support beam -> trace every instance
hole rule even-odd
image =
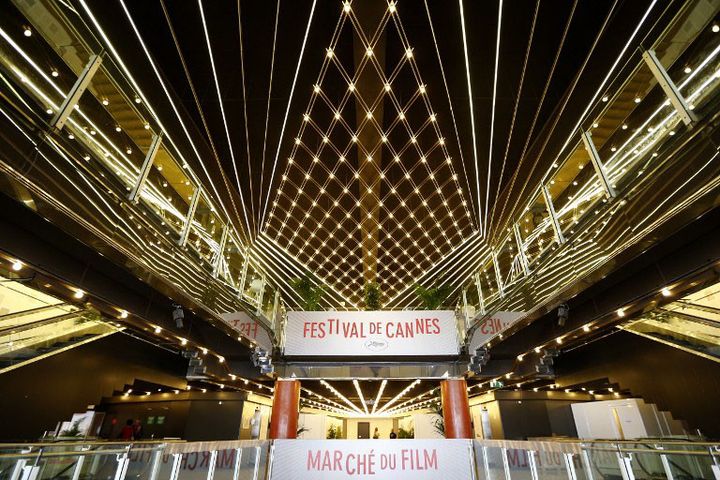
[[[542,192],[551,221],[555,234],[556,240],[559,245],[562,245],[565,241],[564,237],[562,233],[552,201],[550,194],[546,186],[542,184]]]
[[[219,245],[219,249],[213,265],[213,277],[216,278],[218,277],[224,256],[224,252],[228,237],[229,233],[229,226],[225,225],[222,233],[221,238]]]
[[[189,207],[189,209],[186,217],[186,221],[183,227],[179,241],[179,246],[183,247],[186,245],[189,235],[192,223],[197,207],[201,193],[201,188],[198,187],[193,194]]]
[[[676,86],[669,76],[667,72],[658,59],[653,50],[649,50],[642,53],[643,58],[671,103],[687,126],[698,121],[697,117],[694,112],[690,109],[684,98],[680,93]]]
[[[616,198],[616,193],[612,185],[611,185],[603,164],[598,153],[591,136],[591,133],[586,131],[581,131],[581,135],[584,145],[603,188],[606,194],[610,198]]]
[[[504,291],[502,278],[499,267],[499,263],[497,259],[497,254],[494,249],[492,252],[492,260],[494,268],[498,290],[500,297],[504,297]]]
[[[162,141],[162,132],[153,136],[153,140],[147,153],[135,184],[131,192],[128,196],[129,201],[133,202],[137,201],[144,187],[155,158]]]
[[[440,383],[443,415],[445,431],[445,437],[449,439],[467,438],[468,439],[473,438],[473,433],[471,424],[469,402],[467,392],[467,382],[462,378],[442,380]]]
[[[300,391],[300,381],[293,379],[278,379],[275,383],[269,435],[269,439],[294,439],[297,435],[297,429],[299,409]]]
[[[521,236],[519,227],[516,222],[513,226],[514,235],[516,243],[521,264],[525,275],[529,275],[530,271],[529,264],[526,253],[523,241]]]
[[[102,53],[100,54],[91,56],[88,62],[65,99],[60,108],[51,121],[50,127],[59,130],[63,128],[69,117],[102,62]]]

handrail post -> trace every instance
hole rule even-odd
[[[473,444],[473,440],[468,441],[469,454],[470,466],[471,476],[471,480],[477,480],[477,465],[475,451]]]
[[[236,451],[235,461],[233,475],[233,480],[238,480],[239,478],[241,466],[242,454],[243,449],[241,448],[237,448]]]
[[[153,452],[152,459],[152,463],[150,473],[147,480],[157,480],[157,476],[158,476],[161,464],[162,456],[162,452],[165,445],[161,445]]]
[[[617,452],[616,453],[621,473],[623,480],[635,480],[634,474],[632,470],[632,464],[631,466],[632,458],[630,453],[626,457],[620,449],[620,445],[616,444]]]
[[[483,457],[483,464],[485,472],[485,480],[490,480],[491,477],[490,472],[488,456],[488,447],[484,446],[482,447]]]
[[[213,480],[217,460],[218,452],[217,450],[212,450],[210,456],[207,474],[207,480]]]
[[[126,475],[129,463],[129,452],[132,447],[132,444],[129,444],[124,454],[118,454],[116,458],[118,463],[115,473],[114,480],[124,480]]]
[[[592,472],[592,463],[591,463],[588,451],[584,448],[582,450],[582,459],[586,472],[586,476],[587,480],[594,480],[594,476]]]
[[[577,475],[574,464],[573,457],[573,453],[563,453],[564,461],[565,461],[566,469],[568,476],[568,480],[577,480]]]
[[[584,131],[580,132],[583,143],[598,177],[605,192],[609,198],[616,198],[616,193],[610,181],[601,159],[592,139],[590,132]]]
[[[511,480],[511,476],[507,454],[507,448],[503,447],[502,446],[501,451],[501,452],[505,477],[506,480]]]
[[[265,480],[271,480],[274,452],[274,443],[271,443],[269,447],[267,462],[266,461],[267,467]]]
[[[529,450],[528,453],[529,460],[530,466],[530,471],[532,480],[539,480],[539,479],[536,460],[535,456],[537,452],[533,450]]]
[[[173,454],[173,462],[172,466],[169,480],[177,480],[179,476],[179,471],[181,466],[182,454],[176,453],[177,454]]]
[[[253,476],[253,480],[258,480],[259,469],[261,453],[261,447],[256,445],[255,450],[254,467]]]
[[[63,128],[68,119],[93,77],[102,62],[102,53],[96,55],[92,55],[80,75],[64,100],[58,111],[50,122],[50,126],[55,129],[60,130]]]

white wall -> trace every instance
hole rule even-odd
[[[660,427],[657,421],[657,417],[652,411],[654,404],[645,404],[642,399],[622,399],[616,400],[576,403],[571,406],[579,438],[586,439],[635,439],[660,435]]]
[[[445,438],[436,430],[434,422],[439,419],[442,419],[441,415],[434,414],[413,414],[413,421],[416,439],[426,439]]]
[[[323,414],[300,413],[298,420],[298,429],[305,428],[306,430],[301,433],[297,438],[304,439],[326,439],[327,425],[327,416]]]

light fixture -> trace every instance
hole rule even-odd
[[[421,94],[425,94],[426,93],[426,89],[425,85],[420,85],[419,90]]]
[[[521,362],[523,361],[524,357],[524,356],[525,355],[521,354],[517,356],[517,360]]]
[[[534,353],[540,353],[541,349],[540,347],[535,347],[534,351],[536,352]]]
[[[684,73],[688,74],[692,72],[692,68],[690,66],[686,66],[684,69]]]
[[[720,25],[717,24],[717,23],[712,25],[711,30],[713,33],[717,33],[720,32]]]
[[[48,115],[52,115],[53,114],[53,110],[51,108],[47,108],[46,111],[46,112]]]
[[[395,13],[396,11],[396,5],[394,2],[390,2],[389,6],[388,8],[390,13]],[[717,28],[717,24],[713,26],[713,31],[716,32],[718,31],[714,29]]]
[[[665,297],[667,297],[671,296],[671,292],[669,288],[667,287],[663,287],[661,290],[661,294]]]
[[[124,319],[128,318],[129,314],[126,310],[121,310],[119,317],[122,319]]]
[[[373,51],[371,47],[368,47],[366,51],[366,55],[369,57],[371,57],[373,55]]]
[[[51,76],[56,78],[59,76],[59,72],[56,69],[52,69],[51,72]]]
[[[355,88],[355,87],[354,83],[350,83],[348,89],[352,92],[354,92]]]
[[[328,48],[326,52],[326,56],[329,58],[331,58],[333,57],[334,53],[332,49]]]
[[[83,290],[79,289],[78,289],[74,292],[73,297],[77,299],[81,299],[85,296],[85,292]]]
[[[562,337],[557,337],[556,339],[556,343],[558,344],[562,344]]]
[[[18,260],[14,260],[12,263],[12,270],[15,271],[20,271],[23,267],[23,266],[22,262]]]
[[[135,97],[135,102],[136,104],[140,104],[142,101],[140,97],[138,96]]]
[[[106,98],[104,98],[102,99],[102,103],[104,106],[108,106],[109,104],[109,100]]]
[[[208,353],[208,349],[206,348],[201,348],[201,351],[203,355],[206,355]]]
[[[583,326],[583,331],[588,332],[591,330],[590,326],[591,325],[587,324]]]
[[[225,358],[222,356],[218,356],[218,361],[219,363],[223,363],[225,362]]]
[[[637,104],[641,102],[641,98],[639,97],[635,97],[634,100],[635,103]]]
[[[29,26],[24,26],[23,28],[23,32],[24,36],[28,37],[32,36],[32,31]]]
[[[349,13],[351,10],[350,2],[346,1],[344,4],[343,9],[345,13]]]
[[[391,85],[388,83],[387,82],[384,86],[385,91],[388,92],[391,90]]]
[[[609,101],[609,97],[607,96],[603,96],[602,98],[602,102],[607,102]]]
[[[154,330],[155,333],[157,334],[161,333],[162,329],[161,327],[157,326],[156,326]]]
[[[413,53],[411,48],[407,48],[406,51],[406,57],[409,59],[413,57]]]
[[[625,315],[624,309],[621,308],[616,311],[618,317],[624,317]]]
[[[180,342],[182,346],[183,346],[187,345],[188,341],[186,338],[180,338]]]

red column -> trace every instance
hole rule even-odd
[[[442,409],[444,422],[445,434],[446,438],[473,438],[473,433],[471,424],[469,403],[467,392],[467,385],[465,379],[447,379],[440,382],[441,389]]]
[[[273,402],[269,435],[270,439],[294,439],[297,435],[297,428],[299,411],[300,389],[300,381],[288,379],[280,379],[275,382]]]

